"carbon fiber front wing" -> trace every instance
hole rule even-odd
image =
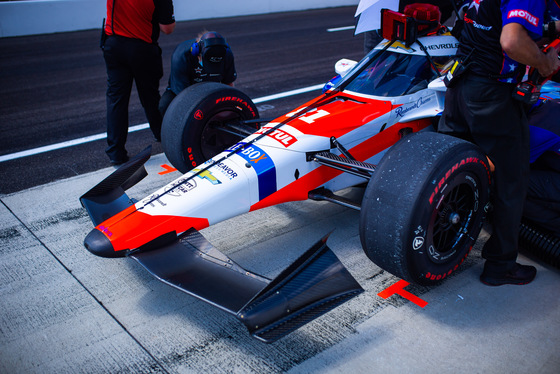
[[[274,279],[269,279],[244,269],[214,247],[196,229],[191,229],[180,235],[171,232],[127,253],[154,276],[163,282],[235,315],[244,324],[255,338],[268,343],[273,342],[305,324],[363,292],[361,287],[326,244],[328,235],[321,239]],[[147,148],[81,197],[80,201],[96,225],[134,204],[124,191],[138,182],[147,174],[143,165],[149,159],[151,150]],[[106,257],[120,256],[111,251],[93,251],[94,244],[104,238],[104,234],[97,230],[93,230],[97,237],[87,236],[84,244],[92,253]]]

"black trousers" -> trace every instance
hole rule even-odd
[[[438,131],[470,140],[479,146],[496,166],[492,181],[493,189],[493,215],[491,236],[484,246],[482,255],[487,261],[487,266],[497,271],[508,270],[514,266],[518,251],[518,234],[528,182],[530,153],[529,130],[525,109],[522,104],[511,97],[514,86],[493,81],[487,78],[469,74],[447,91],[445,98],[445,108],[438,127]]]
[[[108,145],[106,152],[111,160],[120,161],[127,158],[127,152],[125,146],[127,138],[129,122],[128,109],[133,82],[135,81],[140,101],[143,107],[151,129],[156,138],[160,140],[162,118],[158,108],[160,98],[159,89],[159,82],[163,74],[161,50],[157,44],[150,44],[140,40],[116,36],[109,36],[104,45],[104,58],[106,63],[108,87],[106,96],[107,106],[107,141]]]

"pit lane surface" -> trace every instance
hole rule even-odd
[[[104,133],[105,129],[105,101],[106,79],[105,65],[99,45],[99,30],[0,39],[0,122],[3,135],[0,139],[0,157],[19,152]],[[174,33],[159,37],[164,61],[164,77],[161,81],[161,93],[167,84],[171,55],[176,45],[186,40],[194,39],[201,30],[217,30],[225,36],[234,53],[238,77],[235,86],[254,99],[324,83],[334,76],[334,63],[341,58],[360,59],[363,55],[363,37],[353,37],[353,30],[333,31],[327,30],[353,25],[355,8],[343,7],[321,10],[224,19],[191,21],[178,23]],[[104,151],[107,142],[103,139],[89,143],[0,163],[0,173],[3,177],[0,193],[10,193],[34,186],[96,170],[110,165]],[[261,117],[273,117],[284,113],[317,96],[320,90],[259,104]],[[130,134],[127,144],[129,154],[133,155],[152,142],[151,131],[145,130]],[[130,126],[144,124],[146,120],[134,87],[130,105]],[[162,153],[161,144],[154,144],[154,153]]]
[[[235,318],[154,279],[131,259],[105,259],[92,256],[81,245],[92,225],[78,201],[78,197],[114,170],[106,165],[103,140],[82,146],[2,163],[2,185],[18,174],[26,185],[0,197],[0,373],[198,373],[221,372],[253,373],[422,372],[489,373],[557,373],[560,366],[559,348],[560,306],[559,271],[524,256],[522,262],[535,264],[539,272],[534,283],[521,287],[507,286],[492,288],[481,285],[477,278],[482,266],[478,249],[488,235],[484,232],[462,269],[439,287],[407,286],[406,290],[429,303],[424,309],[396,294],[385,300],[376,294],[399,281],[369,262],[361,250],[358,232],[359,212],[331,204],[308,201],[285,204],[244,215],[203,230],[204,237],[237,262],[252,271],[272,278],[317,240],[333,229],[328,244],[367,292],[270,346],[256,341]],[[351,31],[334,34],[345,40],[328,47],[324,69],[313,58],[301,63],[301,58],[316,44],[327,28],[347,25],[354,9],[341,9],[208,21],[212,25],[186,23],[178,27],[218,29],[231,39],[230,34],[244,35],[253,47],[244,49],[253,70],[241,75],[238,85],[252,97],[260,97],[318,83],[315,77],[302,83],[301,74],[325,69],[319,83],[332,76],[332,66],[339,57],[358,58],[361,54],[361,38],[352,38]],[[2,139],[11,152],[75,138],[74,131],[63,131],[55,122],[64,120],[73,130],[77,121],[92,117],[88,126],[100,126],[90,131],[85,125],[79,137],[104,131],[103,85],[91,99],[77,100],[83,90],[68,91],[67,102],[59,104],[55,92],[38,88],[21,89],[33,94],[23,112],[8,112],[30,126],[10,125],[23,143],[37,122],[49,131],[36,131],[27,148]],[[178,173],[160,174],[167,159],[158,153],[147,162],[148,178],[128,192],[139,199],[177,177]],[[269,38],[260,39],[259,27],[274,29],[281,50],[264,55],[253,48],[274,44]],[[48,38],[74,39],[88,32],[21,38],[23,44],[36,39],[35,51]],[[273,102],[270,111],[290,109],[308,99],[301,96],[286,104]],[[128,142],[139,151],[145,146],[150,134],[144,132]],[[27,57],[47,61],[58,58],[47,54],[35,58],[32,47]],[[2,127],[7,134],[7,107],[2,103]],[[53,165],[41,178],[53,182],[44,184],[34,175]],[[28,48],[9,39],[11,50]],[[299,42],[285,38],[287,33],[302,38]],[[140,108],[136,108],[138,123],[144,122]],[[91,171],[78,169],[77,165],[91,164]],[[249,72],[260,71],[260,79],[254,79]],[[303,18],[299,31],[292,22]],[[105,78],[102,70],[92,82]],[[73,177],[63,174],[53,175],[70,169]],[[325,19],[331,13],[336,15],[329,24]],[[281,60],[287,70],[276,70]],[[242,79],[248,79],[247,88],[241,87]],[[95,49],[95,32],[89,36]],[[343,44],[354,45],[349,53]],[[22,79],[22,87],[33,82]],[[21,67],[29,65],[22,56]],[[96,103],[86,110],[88,100]],[[44,84],[56,84],[45,77]],[[97,117],[87,111],[99,110]],[[41,109],[40,102],[51,103]],[[273,61],[268,66],[261,58]],[[360,193],[350,189],[347,194]]]

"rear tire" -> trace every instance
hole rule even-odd
[[[220,83],[206,82],[189,86],[173,99],[164,116],[162,127],[162,146],[165,154],[172,165],[180,171],[184,173],[213,157],[243,139],[246,135],[236,135],[223,131],[228,123],[234,123],[244,120],[255,119],[259,118],[258,109],[249,97],[239,90]],[[259,128],[257,123],[250,127],[255,131]]]
[[[364,195],[360,219],[360,238],[365,253],[372,261],[383,269],[405,280],[424,285],[435,284],[448,276],[458,268],[470,251],[481,230],[489,197],[490,171],[486,157],[474,144],[452,137],[432,132],[422,132],[410,135],[404,138],[387,151],[369,182]]]

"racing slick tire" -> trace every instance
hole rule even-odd
[[[167,158],[174,167],[184,173],[199,165],[233,145],[248,135],[233,134],[226,131],[226,124],[236,123],[240,121],[260,118],[256,106],[248,96],[239,90],[224,84],[213,82],[203,82],[188,87],[173,99],[167,110],[163,119],[162,130],[162,147]],[[257,130],[258,124],[249,125]]]
[[[421,132],[406,136],[387,151],[367,185],[362,204],[359,231],[362,246],[367,256],[379,267],[405,280],[423,285],[436,284],[454,272],[468,255],[481,230],[489,198],[490,170],[486,156],[476,145],[460,139],[433,132]]]

